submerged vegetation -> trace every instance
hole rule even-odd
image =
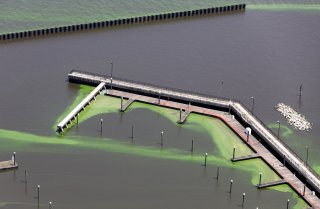
[[[144,157],[153,158],[157,158],[166,160],[185,161],[201,164],[203,161],[203,155],[188,152],[179,149],[166,147],[160,150],[158,146],[145,146],[137,144],[133,147],[130,143],[108,138],[102,140],[98,137],[87,137],[68,134],[68,130],[62,135],[50,136],[39,136],[27,133],[0,129],[0,140],[3,145],[1,149],[7,149],[10,147],[16,150],[24,150],[28,149],[32,150],[33,144],[48,145],[64,145],[87,149],[94,149],[109,152],[119,153]],[[210,136],[212,142],[212,146],[216,147],[213,153],[209,153],[208,162],[208,166],[218,166],[238,169],[248,173],[251,177],[251,182],[254,186],[258,181],[258,173],[261,172],[265,175],[263,181],[267,182],[279,179],[278,175],[267,165],[260,159],[256,159],[233,163],[230,160],[233,145],[237,147],[237,155],[241,156],[250,154],[252,152],[231,129],[218,119],[206,116],[195,114],[191,114],[184,125],[180,125],[182,129],[186,129],[194,131],[206,133]],[[79,117],[79,121],[80,125],[92,117],[103,114],[117,113],[120,106],[120,99],[108,96],[99,95],[96,100],[82,112]],[[130,111],[137,109],[144,109],[155,112],[166,118],[167,122],[180,126],[176,122],[179,113],[177,110],[136,102],[134,102],[130,107],[125,114],[130,114]],[[292,199],[296,201],[294,208],[306,208],[307,204],[288,186],[278,186],[270,188],[278,191],[291,193]],[[57,122],[64,116],[82,99],[89,93],[92,88],[90,87],[81,86],[78,95],[73,102],[58,119]],[[72,125],[68,128],[72,130]]]

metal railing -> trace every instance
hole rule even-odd
[[[155,89],[153,93],[160,93],[165,91],[173,93],[175,97],[181,97],[181,94],[185,94],[184,100],[188,96],[194,97],[199,102],[211,103],[211,105],[218,105],[214,102],[220,101],[222,103],[230,104],[234,112],[247,123],[255,128],[257,133],[259,134],[277,150],[280,152],[286,149],[289,153],[295,157],[297,161],[308,169],[315,177],[315,179],[306,173],[308,172],[302,172],[301,165],[297,164],[294,160],[287,157],[286,155],[286,161],[288,162],[297,169],[300,170],[301,175],[303,175],[308,179],[316,186],[317,186],[319,191],[320,186],[319,182],[320,176],[315,170],[308,165],[297,155],[293,149],[292,149],[277,136],[270,128],[266,126],[264,122],[262,121],[239,100],[234,100],[227,98],[219,97],[201,93],[187,90],[183,90],[175,88],[170,88],[143,82],[135,81],[127,79],[113,77],[113,86],[121,85],[119,83],[123,82],[136,85],[139,85],[141,89],[145,86],[146,87]],[[104,79],[105,81],[109,81],[110,86],[110,77],[94,73],[90,73],[76,70],[72,70],[69,75],[75,72],[77,73],[81,73],[95,77],[100,78],[99,80]],[[244,111],[240,110],[235,104],[237,103]],[[278,145],[280,143],[283,148]],[[253,121],[249,118],[252,117]],[[228,108],[228,106],[225,107]]]

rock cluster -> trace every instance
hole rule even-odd
[[[288,123],[296,128],[296,129],[304,131],[304,130],[308,131],[308,130],[312,129],[312,124],[305,119],[305,116],[304,116],[300,114],[292,108],[282,103],[280,103],[275,106],[275,107],[287,120]]]

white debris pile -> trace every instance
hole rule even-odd
[[[302,115],[297,112],[292,108],[282,103],[280,103],[275,106],[275,107],[287,120],[288,123],[296,128],[296,129],[304,131],[304,130],[308,131],[308,130],[312,129],[312,124],[305,119],[305,116]]]

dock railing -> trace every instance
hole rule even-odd
[[[144,90],[149,93],[156,95],[167,96],[187,101],[191,101],[215,106],[219,106],[227,109],[230,105],[231,109],[258,134],[280,155],[285,155],[286,162],[292,166],[302,175],[320,192],[320,175],[302,160],[300,156],[277,136],[273,131],[240,101],[226,98],[213,96],[201,93],[173,88],[163,87],[163,86],[134,81],[127,79],[113,78],[112,85],[116,87],[138,90]],[[91,84],[98,84],[100,82],[106,82],[106,85],[110,85],[111,81],[110,77],[76,70],[72,70],[69,74],[69,78],[81,76],[81,74],[89,76],[91,81],[96,80]]]

